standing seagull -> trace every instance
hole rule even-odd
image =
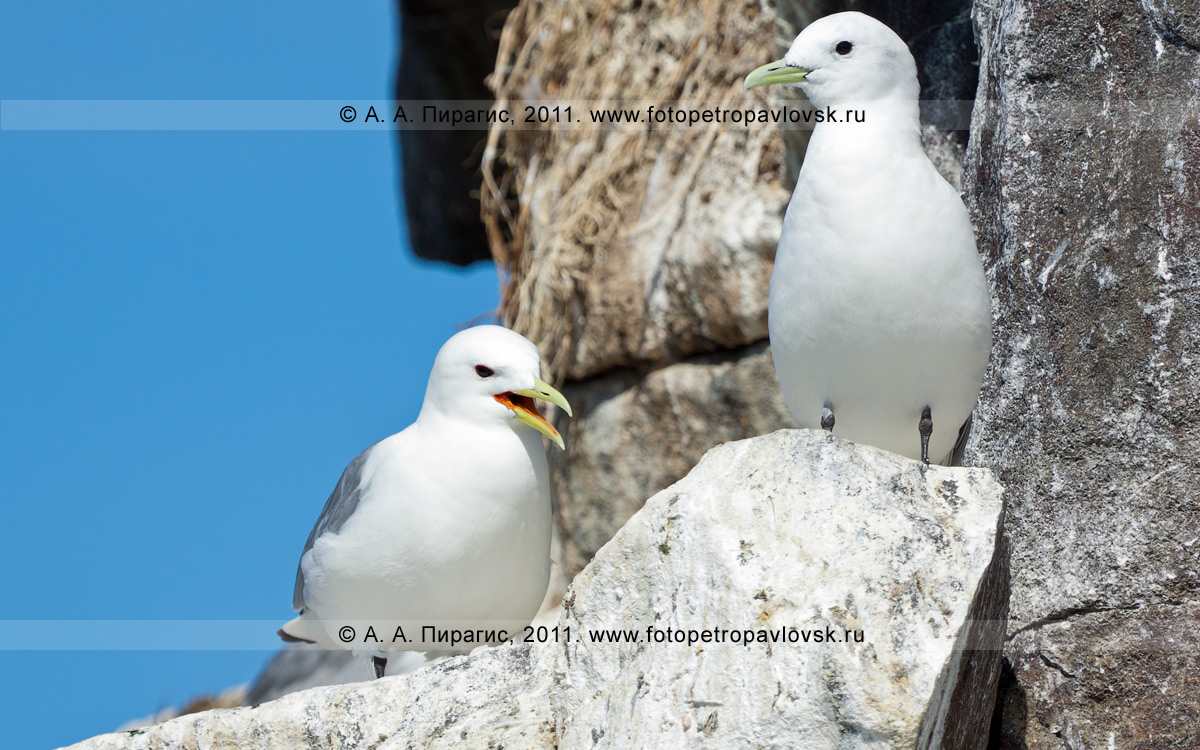
[[[745,79],[745,89],[777,83],[798,85],[817,109],[837,117],[816,124],[785,218],[770,286],[769,333],[776,370],[788,407],[799,426],[834,430],[843,437],[928,462],[931,455],[940,463],[959,462],[991,348],[990,298],[970,219],[958,193],[944,180],[922,150],[919,131],[918,84],[915,62],[905,43],[885,25],[859,12],[845,12],[822,18],[802,30],[783,59],[758,68]]]
[[[561,436],[538,411],[532,399],[544,399],[572,413],[564,396],[539,378],[540,358],[534,345],[519,334],[498,326],[479,326],[453,335],[437,354],[418,419],[406,429],[365,449],[345,469],[308,539],[298,566],[292,606],[301,612],[279,631],[284,640],[315,642],[327,648],[352,650],[372,656],[376,678],[383,675],[389,652],[445,648],[446,641],[423,640],[422,626],[485,631],[524,626],[534,617],[545,594],[549,578],[551,518],[547,463],[541,435],[564,447]],[[408,629],[397,638],[400,623]]]

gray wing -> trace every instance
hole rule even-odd
[[[948,459],[944,464],[948,466],[962,466],[963,462],[966,445],[970,434],[973,420],[973,411],[961,427],[955,444]]]
[[[315,541],[325,533],[335,533],[339,531],[356,510],[362,495],[362,468],[378,443],[369,447],[353,459],[343,472],[335,488],[329,497],[320,515],[307,540],[298,563],[293,598],[293,609],[303,612],[305,607],[304,594],[304,576],[302,566],[303,557],[314,545]]]

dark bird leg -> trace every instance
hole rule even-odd
[[[383,678],[385,669],[387,663],[387,659],[382,657],[373,656],[372,661],[376,678]]]
[[[925,465],[929,465],[928,448],[933,426],[931,415],[931,408],[927,405],[923,409],[919,423],[919,431],[921,438],[921,459]]]
[[[820,422],[822,428],[827,431],[832,432],[835,424],[835,417],[831,406],[828,402],[823,406]]]

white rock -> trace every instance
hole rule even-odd
[[[788,430],[715,448],[686,478],[650,499],[571,585],[560,624],[577,637],[597,628],[636,629],[641,644],[568,643],[560,647],[553,697],[561,747],[752,747],[809,748],[984,747],[997,675],[1008,577],[997,544],[1002,489],[989,472],[980,469],[924,467],[913,461],[816,432]],[[844,641],[846,631],[863,631],[862,643],[736,644],[645,644],[649,625],[657,628],[767,630],[788,627],[828,631]],[[963,657],[963,646],[984,637],[992,647]]]
[[[333,748],[388,750],[400,748],[490,748],[502,746],[508,750],[553,749],[554,727],[548,696],[553,655],[550,647],[504,646],[445,660],[411,674],[379,680],[305,690],[262,705],[189,714],[145,729],[103,735],[73,746],[79,750],[177,750]]]

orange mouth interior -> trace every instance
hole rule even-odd
[[[549,429],[554,434],[558,433],[539,411],[533,398],[509,392],[494,395],[495,400],[513,411],[520,411],[530,416]]]

